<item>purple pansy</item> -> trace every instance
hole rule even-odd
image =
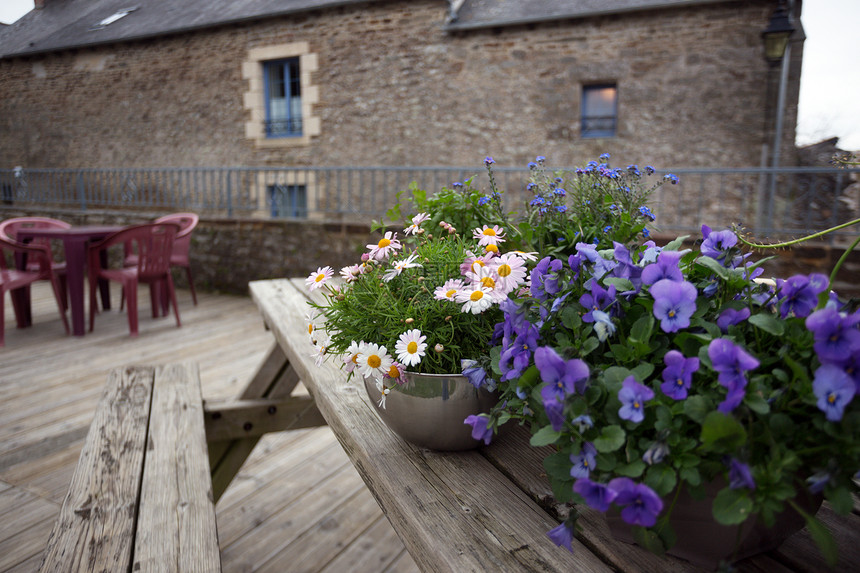
[[[860,349],[860,330],[856,327],[860,317],[859,313],[844,314],[831,307],[826,307],[810,314],[805,321],[807,329],[813,333],[815,340],[814,348],[819,358],[823,362],[843,361],[845,357],[853,354]]]
[[[464,420],[464,424],[472,425],[472,430],[471,434],[473,439],[478,440],[483,440],[486,445],[490,444],[493,434],[493,430],[488,427],[489,417],[483,414],[481,415],[470,415]]]
[[[747,382],[745,372],[759,366],[759,361],[728,339],[714,339],[708,346],[708,355],[712,363],[712,367],[718,374],[718,382],[728,389],[727,397],[718,407],[719,411],[728,414],[741,403],[745,395],[745,389]]]
[[[557,546],[566,548],[573,553],[572,542],[574,535],[572,530],[565,522],[547,532],[547,535]]]
[[[530,274],[531,290],[531,295],[540,300],[544,300],[560,291],[558,275],[563,266],[563,261],[549,257],[544,257],[535,267]]]
[[[825,364],[817,369],[814,376],[813,385],[814,394],[818,398],[817,403],[818,408],[824,412],[828,420],[834,422],[841,420],[845,408],[852,400],[856,392],[856,386],[853,379],[841,367],[831,364]]]
[[[598,252],[595,244],[583,243],[577,243],[575,247],[580,257],[581,261],[589,261],[593,266],[593,270],[592,274],[595,280],[599,280],[616,266],[616,262],[603,258]]]
[[[570,460],[573,465],[570,470],[570,475],[575,478],[587,478],[590,474],[591,470],[595,468],[597,451],[594,445],[589,442],[585,442],[578,453],[570,455]]]
[[[777,279],[777,290],[779,298],[779,306],[781,318],[786,318],[790,315],[805,318],[814,310],[818,303],[818,295],[826,290],[830,284],[827,276],[817,273],[813,273],[808,276],[796,275],[785,280]]]
[[[663,508],[663,502],[651,488],[643,484],[638,484],[629,478],[624,477],[612,479],[607,486],[617,494],[613,502],[622,507],[621,516],[626,523],[646,527],[650,527],[656,524],[657,517]]]
[[[564,402],[557,399],[550,393],[547,392],[547,388],[543,388],[542,393],[543,407],[546,414],[554,431],[561,431],[566,420],[564,413]]]
[[[706,224],[702,226],[703,241],[700,248],[701,254],[709,257],[721,262],[724,266],[736,266],[737,261],[729,257],[738,240],[736,235],[730,230],[726,230],[715,232],[710,229]]]
[[[591,281],[591,292],[583,294],[579,300],[579,304],[589,311],[582,317],[583,322],[590,323],[596,321],[593,317],[593,311],[605,311],[615,301],[616,289],[615,285],[610,285],[608,290],[603,288],[597,281]]]
[[[461,360],[462,373],[476,389],[485,386],[495,386],[495,382],[490,378],[488,376],[487,372],[473,360]]]
[[[538,347],[534,354],[534,360],[543,380],[548,385],[543,389],[556,399],[562,399],[569,394],[584,391],[585,385],[581,383],[587,380],[589,375],[589,369],[586,363],[580,359],[571,359],[566,361],[553,349],[549,347]]]
[[[693,284],[685,281],[680,282],[666,279],[662,279],[653,284],[650,288],[650,292],[654,299],[653,313],[655,317],[661,321],[661,328],[664,332],[673,333],[690,325],[690,318],[696,309],[697,290]]]
[[[574,484],[573,491],[582,496],[589,507],[604,512],[608,510],[610,505],[617,495],[616,491],[601,483],[593,482],[587,478],[580,478]]]
[[[690,387],[693,373],[699,369],[700,364],[699,359],[695,357],[687,358],[680,352],[676,350],[669,350],[664,357],[664,362],[666,366],[662,373],[663,382],[660,388],[666,395],[676,400],[682,400],[686,398]]]
[[[622,405],[618,412],[619,416],[623,419],[638,423],[644,419],[644,403],[654,398],[654,394],[653,390],[637,382],[633,376],[629,376],[623,381],[622,386],[618,393],[618,398]]]
[[[752,490],[756,487],[749,465],[740,461],[735,458],[731,458],[729,464],[729,487],[732,489],[746,488]]]
[[[749,308],[743,308],[739,310],[727,308],[718,316],[716,323],[717,325],[723,333],[727,332],[729,326],[738,324],[748,319],[751,313]]]
[[[662,250],[657,257],[656,262],[645,267],[642,271],[641,279],[644,284],[650,285],[664,279],[679,282],[685,280],[679,266],[679,261],[684,253],[677,251],[672,251]]]

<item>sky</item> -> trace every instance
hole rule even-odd
[[[802,21],[806,37],[799,104],[799,112],[796,143],[800,145],[814,143],[834,136],[839,137],[839,148],[860,152],[860,67],[855,59],[860,55],[860,34],[855,30],[860,19],[860,0],[805,0],[803,7]],[[0,22],[12,23],[33,8],[33,0],[0,0]]]

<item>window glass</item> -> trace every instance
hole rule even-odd
[[[583,138],[596,137],[611,137],[616,135],[617,119],[617,86],[612,84],[595,85],[583,86],[582,99],[582,117],[581,134]]]
[[[265,73],[266,113],[266,136],[271,137],[301,136],[302,132],[301,99],[301,92],[298,57],[292,59],[264,62]]]
[[[274,218],[306,218],[308,213],[307,206],[307,194],[305,185],[270,185],[268,189],[269,193],[270,207],[271,216]]]

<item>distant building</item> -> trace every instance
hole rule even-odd
[[[477,165],[489,154],[502,166],[523,166],[540,153],[554,166],[575,166],[608,151],[615,166],[635,161],[662,167],[735,167],[760,165],[771,153],[779,72],[764,61],[762,35],[777,1],[515,0],[252,0],[237,2],[230,0],[38,0],[36,9],[12,25],[0,29],[0,167],[143,167],[247,165]],[[800,1],[793,3],[795,27],[785,110],[783,164],[792,164],[803,42]]]

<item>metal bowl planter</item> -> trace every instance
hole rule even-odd
[[[372,378],[363,380],[366,390],[377,412],[388,427],[406,441],[421,447],[442,451],[459,451],[477,448],[482,442],[471,437],[472,427],[464,423],[465,418],[471,415],[489,411],[497,403],[498,393],[489,391],[485,388],[476,389],[466,377],[459,374],[424,374],[405,372],[406,383],[392,388],[386,399],[384,408],[379,406],[381,394]]]

